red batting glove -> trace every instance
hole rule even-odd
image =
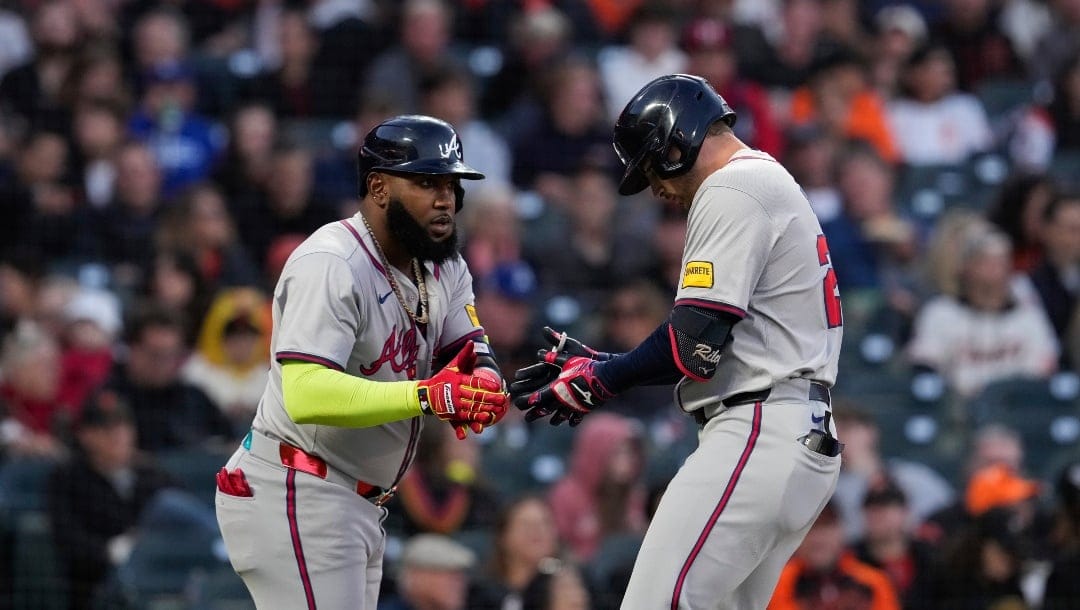
[[[417,392],[421,408],[424,413],[432,414],[453,425],[459,439],[464,439],[468,428],[479,434],[484,426],[496,423],[506,412],[508,400],[501,377],[495,372],[487,368],[476,368],[476,356],[473,342],[468,340],[453,360],[431,378],[418,383]]]

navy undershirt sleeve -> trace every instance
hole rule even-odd
[[[676,383],[682,376],[674,360],[670,345],[669,332],[669,324],[665,321],[647,338],[633,350],[598,364],[594,369],[597,378],[613,393],[618,393],[636,385],[664,385]]]

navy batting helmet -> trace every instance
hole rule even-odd
[[[359,192],[360,198],[367,194],[367,175],[373,171],[384,171],[391,173],[434,175],[448,174],[471,180],[483,179],[484,175],[464,163],[462,145],[453,127],[446,122],[436,118],[420,115],[402,115],[384,121],[367,133],[358,154]],[[458,187],[457,192],[457,209],[461,208],[463,191]]]
[[[693,165],[710,126],[718,120],[724,121],[729,127],[735,124],[736,114],[702,77],[681,74],[675,74],[657,78],[646,85],[629,101],[616,122],[613,140],[615,150],[626,169],[619,186],[620,195],[631,195],[641,191],[649,185],[644,169],[649,166],[662,180],[685,174]],[[673,154],[674,148],[680,154]]]

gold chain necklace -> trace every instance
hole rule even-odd
[[[428,313],[428,294],[422,268],[415,256],[411,261],[413,272],[416,279],[419,297],[421,314],[417,315],[406,303],[399,286],[394,276],[393,271],[380,244],[377,239],[372,228],[362,213],[361,218],[369,233],[385,269],[385,275],[398,301],[412,320],[418,324],[427,324],[429,320]]]

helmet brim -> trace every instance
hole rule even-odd
[[[486,179],[484,174],[460,161],[449,162],[441,160],[420,159],[415,161],[397,164],[392,167],[383,168],[375,167],[371,171],[381,171],[393,174],[445,175],[453,175],[462,179],[475,180]]]

